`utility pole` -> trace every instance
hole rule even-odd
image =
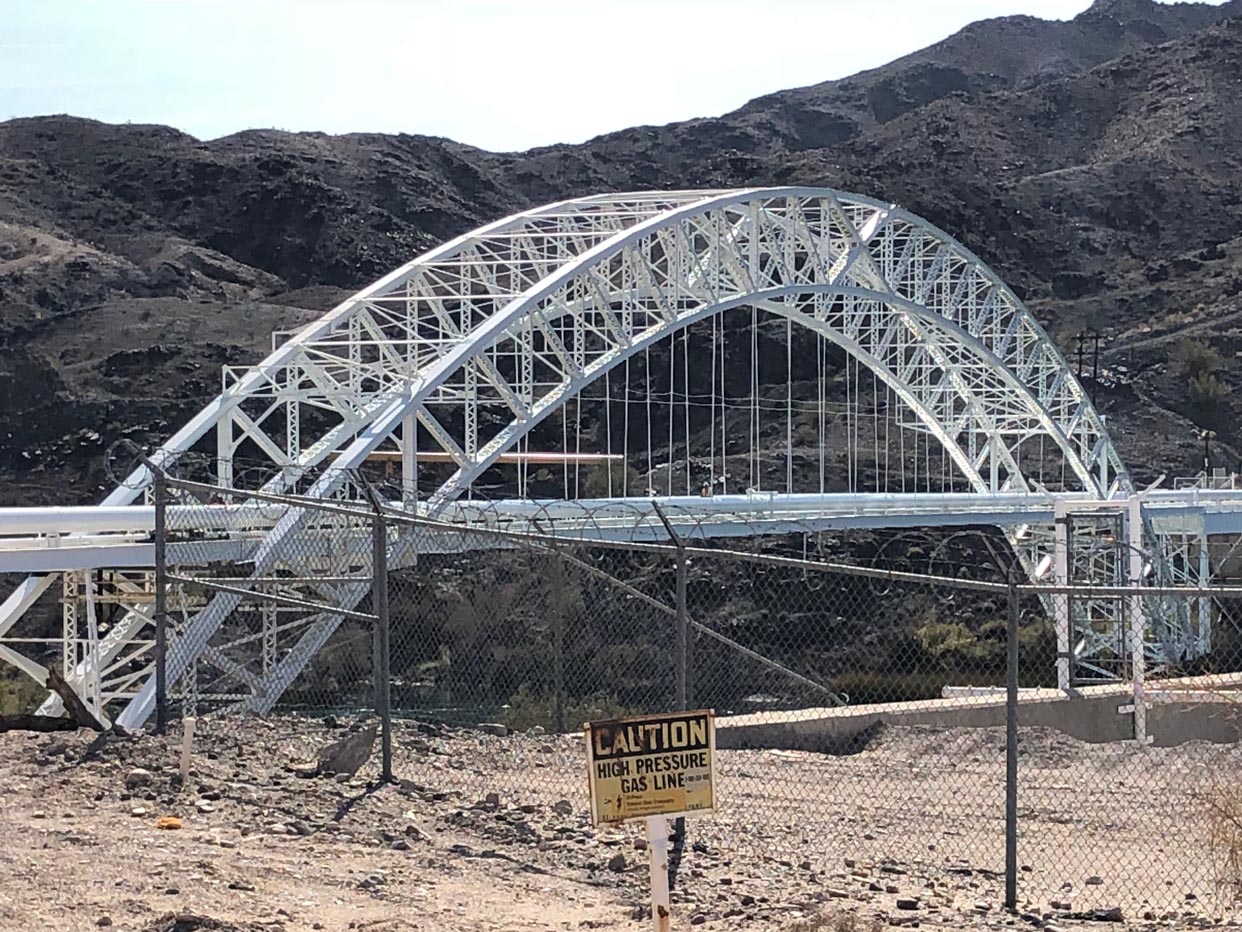
[[[1096,405],[1096,394],[1099,381],[1099,352],[1100,334],[1097,328],[1091,328],[1091,332],[1094,338],[1092,380],[1091,397],[1092,405]]]

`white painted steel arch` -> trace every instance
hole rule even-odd
[[[950,236],[904,211],[870,200],[811,188],[716,193],[662,208],[593,243],[595,198],[581,203],[590,232],[529,237],[497,267],[463,261],[452,308],[426,288],[442,283],[442,276],[413,274],[358,299],[350,327],[393,345],[414,346],[401,360],[391,351],[378,360],[361,358],[359,340],[329,337],[301,343],[304,365],[327,371],[336,384],[374,384],[357,398],[373,417],[334,461],[313,491],[324,494],[412,413],[459,465],[459,472],[433,497],[448,502],[533,424],[629,355],[704,316],[759,301],[821,332],[865,360],[900,393],[981,491],[1026,487],[1014,450],[1026,439],[1041,435],[1059,446],[1082,488],[1107,493],[1128,488],[1128,476],[1086,394],[1038,323],[996,276]],[[489,436],[481,434],[472,401],[489,392],[513,409],[511,425]],[[456,438],[439,426],[428,406],[459,398],[466,408],[464,437]],[[497,359],[516,359],[518,371],[502,373]],[[519,294],[504,290],[516,281],[532,283]],[[577,251],[565,247],[566,238],[591,247]],[[558,266],[542,261],[549,253],[564,258]],[[810,307],[784,300],[811,297]],[[418,331],[430,321],[432,338]]]
[[[538,422],[623,360],[699,320],[754,304],[812,329],[854,355],[892,389],[946,450],[977,492],[1027,491],[1031,486],[1021,466],[1023,445],[1038,437],[1060,449],[1070,477],[1066,490],[1109,495],[1130,489],[1129,478],[1084,390],[1033,315],[981,261],[945,232],[894,205],[826,189],[775,188],[725,191],[644,192],[586,197],[537,208],[480,228],[420,257],[356,294],[281,345],[264,361],[244,373],[227,372],[224,392],[163,446],[154,459],[167,464],[188,450],[210,450],[221,485],[231,485],[237,450],[271,460],[270,491],[309,482],[308,495],[337,495],[347,475],[384,441],[399,437],[411,472],[417,423],[458,468],[431,496],[432,508],[446,506]],[[188,625],[170,664],[171,678],[198,654],[239,600],[221,594]],[[305,516],[291,511],[277,524],[255,557],[255,574],[298,562],[290,547]],[[148,620],[137,610],[112,632],[113,642],[71,672],[79,678],[111,660]],[[32,579],[0,609],[0,637],[47,584]],[[104,504],[125,504],[137,498],[151,477],[140,467]],[[147,683],[128,705],[121,723],[136,725],[150,712],[153,684]],[[309,633],[299,657],[309,657],[335,624],[329,617]],[[448,429],[434,413],[449,404],[462,407],[461,426]],[[480,420],[480,406],[503,407],[506,418]],[[292,663],[280,677],[295,677],[301,663]],[[355,603],[364,593],[351,591],[341,597]]]

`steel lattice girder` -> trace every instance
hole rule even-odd
[[[314,498],[340,494],[348,473],[381,443],[419,422],[458,468],[430,498],[433,509],[447,505],[542,420],[613,367],[697,320],[751,305],[788,317],[839,345],[876,373],[906,404],[978,492],[1027,491],[1019,450],[1034,437],[1059,448],[1075,489],[1107,496],[1131,490],[1129,478],[1098,416],[1061,354],[1021,302],[983,263],[949,235],[894,205],[825,189],[779,188],[724,191],[641,192],[580,198],[527,211],[471,232],[422,256],[358,293],[275,349],[267,359],[240,375],[226,370],[224,391],[153,456],[166,465],[214,432],[219,482],[232,483],[232,456],[242,442],[269,459],[277,472],[264,488],[279,492],[300,479]],[[219,594],[187,625],[177,657],[195,657],[237,602]],[[272,530],[255,556],[255,573],[298,562],[288,547],[305,516],[293,510]],[[47,583],[30,581],[0,608],[1,637]],[[108,505],[133,502],[150,482],[141,467],[104,501]],[[125,710],[123,724],[138,724],[150,713],[153,684],[148,682]],[[449,431],[432,412],[446,401],[463,407],[462,429]],[[504,405],[509,422],[481,428],[479,405]],[[365,591],[354,585],[341,598],[356,601]],[[322,630],[296,656],[309,657]],[[89,661],[73,673],[89,675]]]

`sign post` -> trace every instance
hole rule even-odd
[[[645,820],[650,864],[653,927],[658,932],[667,932],[671,915],[668,878],[668,819],[714,812],[715,724],[714,711],[701,710],[635,717],[588,723],[585,728],[592,821],[597,826]]]
[[[648,845],[651,892],[651,908],[655,932],[669,932],[671,915],[671,907],[668,870],[668,820],[662,816],[653,816],[646,819],[646,834]]]

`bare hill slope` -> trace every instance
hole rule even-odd
[[[63,115],[0,122],[0,465],[4,503],[92,501],[101,493],[100,453],[121,431],[160,438],[218,389],[220,364],[259,359],[272,329],[290,327],[435,243],[500,215],[555,198],[610,189],[799,183],[839,187],[893,200],[945,227],[982,255],[1021,293],[1069,351],[1083,325],[1103,331],[1108,381],[1097,390],[1124,453],[1138,475],[1197,469],[1194,419],[1238,443],[1234,391],[1205,407],[1189,398],[1185,375],[1167,363],[1170,347],[1187,336],[1212,345],[1221,356],[1223,385],[1240,389],[1242,337],[1242,0],[1219,6],[1102,0],[1070,22],[1011,17],[977,23],[928,49],[843,80],[768,95],[722,117],[620,131],[581,144],[500,155],[436,137],[250,131],[206,142],[166,127],[109,125]]]

